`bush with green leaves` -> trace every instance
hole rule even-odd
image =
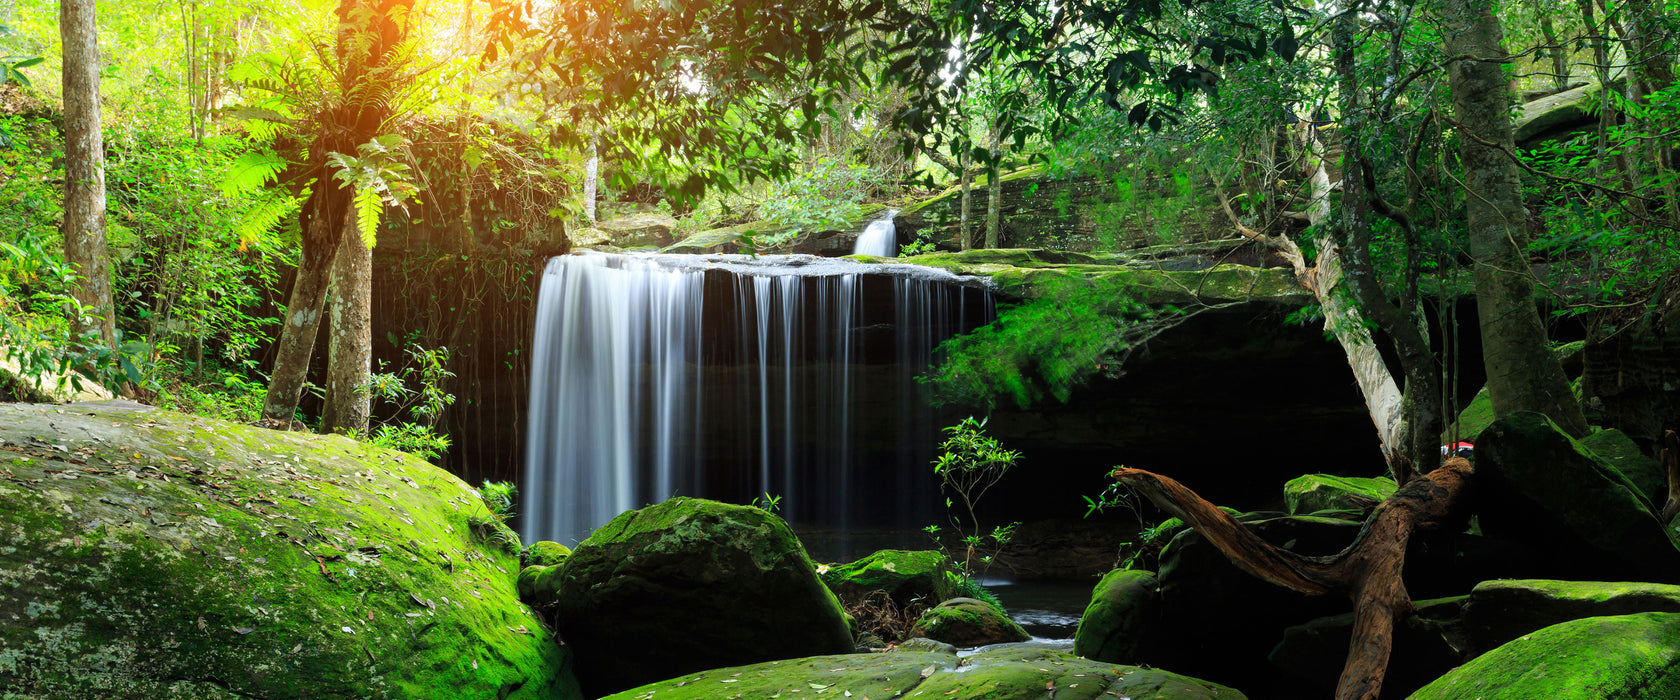
[[[799,176],[773,186],[767,198],[759,207],[759,217],[790,228],[774,235],[760,237],[755,243],[762,248],[781,244],[807,232],[843,228],[857,219],[863,213],[863,201],[873,189],[879,187],[880,178],[869,166],[822,158],[817,164]]]
[[[1010,541],[1019,522],[995,527],[987,534],[981,529],[976,512],[977,505],[984,496],[1014,465],[1020,456],[1018,452],[1004,449],[999,441],[983,432],[987,420],[968,417],[943,430],[949,435],[940,446],[940,453],[933,462],[935,474],[941,479],[941,489],[961,500],[967,519],[966,524],[953,509],[954,501],[948,496],[946,500],[947,514],[955,533],[961,538],[964,551],[957,570],[965,577],[976,576],[976,562],[984,570]],[[939,526],[930,526],[924,529],[938,541]]]
[[[364,388],[374,400],[386,403],[391,418],[380,422],[368,438],[373,444],[413,454],[427,460],[436,460],[446,452],[450,444],[449,437],[435,430],[444,410],[454,402],[455,396],[444,390],[444,383],[455,375],[448,370],[449,352],[448,347],[426,348],[416,343],[409,343],[406,347],[408,362],[396,371],[386,371],[383,365],[379,371],[370,373]]]
[[[1103,286],[1070,276],[1059,283],[1041,284],[1037,297],[1000,311],[995,321],[968,334],[955,336],[940,345],[942,360],[920,380],[931,387],[936,402],[990,408],[1007,398],[1023,409],[1051,396],[1065,404],[1074,388],[1100,373],[1116,374],[1132,348],[1183,317],[1176,307],[1155,308],[1135,300],[1122,289]]]

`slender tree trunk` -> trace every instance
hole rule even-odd
[[[1362,309],[1368,312],[1394,343],[1407,379],[1402,397],[1402,419],[1385,457],[1397,482],[1404,485],[1415,473],[1428,471],[1439,461],[1436,444],[1443,424],[1439,411],[1439,377],[1433,353],[1415,315],[1415,306],[1403,309],[1393,304],[1377,277],[1372,257],[1371,216],[1374,202],[1381,202],[1372,174],[1367,171],[1366,145],[1375,127],[1372,112],[1364,103],[1355,71],[1354,23],[1356,17],[1355,8],[1348,8],[1334,23],[1332,35],[1342,108],[1343,191],[1340,227],[1345,237],[1345,279]],[[1395,219],[1402,215],[1383,205],[1383,210]],[[1418,261],[1409,257],[1403,264],[1414,269]],[[1401,221],[1402,225],[1410,228],[1409,221]],[[1408,271],[1408,280],[1416,274]]]
[[[343,234],[332,265],[328,364],[325,403],[322,418],[322,431],[361,435],[368,431],[371,402],[366,385],[371,366],[371,253],[358,233],[352,229]]]
[[[1001,247],[1001,220],[1002,186],[1001,157],[997,154],[1001,144],[1002,130],[1000,126],[994,126],[995,130],[991,141],[989,154],[991,163],[989,170],[986,234],[986,247],[994,249]]]
[[[332,261],[348,218],[349,193],[339,189],[338,183],[317,181],[314,192],[306,205],[302,254],[282,325],[281,336],[276,347],[276,359],[264,404],[263,417],[281,421],[289,425],[296,410],[307,375],[329,282]]]
[[[65,168],[65,196],[62,227],[66,260],[80,277],[72,288],[72,294],[83,309],[73,325],[78,332],[96,332],[102,344],[115,348],[114,312],[110,263],[106,240],[105,162],[102,139],[99,83],[100,61],[93,0],[61,0],[60,5],[60,27],[63,49],[62,85],[64,98]]]
[[[1566,44],[1560,40],[1553,23],[1545,8],[1541,8],[1540,15],[1540,27],[1543,35],[1548,45],[1547,52],[1552,64],[1553,75],[1552,79],[1554,92],[1561,92],[1568,89],[1570,74],[1569,56],[1570,52]]]
[[[598,177],[599,159],[598,148],[595,137],[591,137],[588,157],[585,168],[584,191],[584,203],[586,219],[592,224],[597,221],[597,214],[596,203],[598,188]]]
[[[974,248],[974,239],[972,233],[972,186],[973,174],[972,169],[966,167],[966,160],[963,160],[964,165],[960,177],[961,197],[959,219],[959,225],[962,247],[963,251]]]
[[[1571,435],[1584,435],[1588,426],[1557,358],[1551,350],[1534,300],[1535,282],[1525,254],[1527,215],[1522,203],[1519,169],[1505,154],[1514,151],[1509,95],[1501,66],[1508,57],[1503,47],[1501,25],[1492,13],[1491,0],[1444,0],[1441,6],[1448,55],[1468,57],[1450,63],[1449,85],[1460,128],[1474,133],[1478,138],[1460,138],[1460,157],[1463,164],[1469,246],[1473,260],[1487,383],[1496,417],[1529,409],[1549,416]]]

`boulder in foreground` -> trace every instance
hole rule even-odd
[[[1518,638],[1451,671],[1411,696],[1411,700],[1610,700],[1665,700],[1680,697],[1680,613],[1644,613],[1632,615],[1586,618],[1554,625]]]
[[[476,492],[457,478],[416,458],[337,437],[276,432],[121,402],[62,405],[0,404],[0,656],[0,689],[24,698],[489,697],[530,699],[579,697],[567,649],[559,645],[515,595],[518,538],[492,516]]]
[[[900,652],[823,656],[704,671],[611,695],[611,700],[703,700],[816,697],[885,698],[906,697],[1006,700],[1047,698],[1134,698],[1138,700],[1243,700],[1243,694],[1230,688],[1165,671],[1089,661],[1064,652],[1037,648],[1014,647],[985,650],[966,658],[931,652]]]
[[[853,641],[838,600],[822,583],[804,549],[783,520],[761,509],[692,498],[679,498],[621,514],[578,545],[560,566],[554,601],[559,634],[577,654],[579,679],[585,693],[592,698],[698,670],[773,660],[852,651]]]

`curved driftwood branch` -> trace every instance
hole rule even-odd
[[[1309,594],[1344,593],[1354,601],[1353,635],[1336,694],[1337,700],[1375,700],[1380,692],[1392,646],[1395,621],[1414,610],[1401,578],[1409,538],[1416,532],[1454,532],[1463,528],[1469,517],[1473,468],[1466,459],[1454,457],[1435,470],[1413,479],[1375,509],[1353,543],[1339,554],[1329,557],[1307,557],[1270,545],[1232,517],[1171,478],[1138,469],[1115,469],[1113,477],[1195,528],[1241,570],[1276,585]]]

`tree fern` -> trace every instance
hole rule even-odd
[[[232,164],[227,175],[219,185],[219,189],[225,196],[232,198],[255,191],[278,179],[279,174],[289,165],[286,160],[270,152],[254,151],[243,154]]]

